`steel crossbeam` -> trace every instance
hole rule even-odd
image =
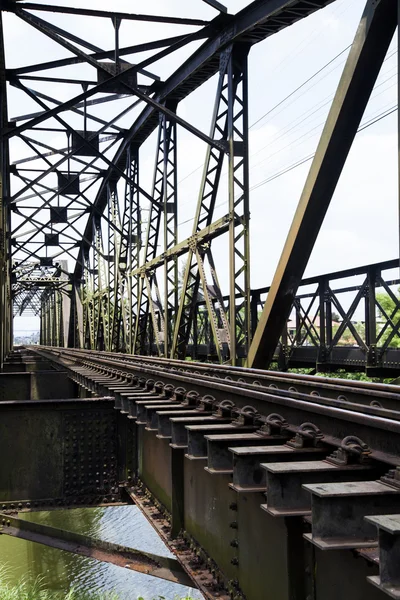
[[[331,0],[254,0],[236,14],[230,14],[220,2],[206,0],[219,14],[210,21],[171,15],[147,15],[10,0],[2,0],[0,10],[11,13],[50,44],[69,53],[70,57],[6,68],[2,35],[0,92],[2,204],[0,218],[0,332],[0,361],[10,348],[12,316],[30,310],[42,317],[41,343],[184,359],[189,354],[236,365],[267,367],[273,359],[286,370],[299,349],[312,348],[316,366],[329,365],[346,332],[351,333],[369,368],[382,368],[400,332],[397,298],[377,267],[367,269],[365,281],[356,290],[349,310],[343,308],[338,290],[332,289],[329,276],[321,277],[311,296],[296,292],[397,23],[397,4],[390,0],[369,0],[344,70],[278,269],[265,302],[262,291],[250,289],[250,210],[248,124],[248,66],[252,46],[330,4]],[[181,129],[203,142],[205,157],[191,236],[181,240],[178,225],[178,177]],[[214,107],[208,135],[195,125],[195,119],[181,115],[180,103],[212,76],[217,74]],[[120,45],[120,22],[129,27],[141,22],[190,27],[186,33],[125,47]],[[79,35],[71,24],[85,18],[111,23],[112,49],[100,47]],[[157,131],[152,191],[148,192],[140,177],[142,145]],[[31,103],[22,114],[7,115],[7,81],[14,93]],[[221,236],[227,241],[227,276],[222,279],[214,239]],[[352,321],[362,301],[368,316],[364,333]],[[375,289],[383,284],[395,308],[384,310]],[[159,62],[168,57],[175,68],[164,82],[159,73]],[[10,162],[9,149],[20,143],[30,153]],[[224,215],[217,219],[214,213],[219,195],[224,195]],[[219,184],[224,163],[229,171],[227,191]],[[72,77],[71,66],[85,65],[88,72]],[[333,330],[331,312],[338,313],[342,322]],[[184,48],[188,55],[182,64],[175,57]],[[295,328],[286,326],[292,310],[295,315]],[[184,260],[182,283],[178,271],[179,260]],[[383,327],[377,324],[377,313],[384,319]],[[64,93],[49,92],[49,84]],[[63,24],[59,16],[71,15]]]

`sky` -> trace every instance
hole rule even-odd
[[[271,281],[311,163],[307,162],[296,168],[290,168],[314,152],[351,44],[365,4],[364,0],[337,0],[330,5],[253,47],[249,54],[250,194],[251,223],[250,227],[251,287],[267,286]],[[395,112],[357,135],[308,265],[305,276],[311,276],[398,257],[397,113]],[[178,131],[178,180],[179,240],[191,234],[206,147],[203,142],[180,127]],[[6,14],[4,20],[7,67],[15,67],[70,55],[12,15]],[[397,37],[394,38],[363,119],[365,123],[397,105]],[[179,104],[177,114],[208,134],[216,86],[216,76]],[[106,49],[113,48],[113,32],[111,22],[100,19],[96,21],[68,16],[52,15],[47,19]],[[218,13],[200,0],[147,0],[145,12],[210,19]],[[196,30],[189,27],[129,22],[123,22],[120,32],[121,46]],[[140,183],[150,193],[154,166],[155,138],[154,133],[141,148]],[[213,253],[223,293],[228,292],[228,237],[213,241]],[[9,117],[39,110],[32,101],[18,91],[10,89]],[[163,79],[197,46],[193,44],[151,67]],[[227,175],[222,178],[214,220],[227,213]],[[91,67],[84,66],[61,69],[56,75],[66,77],[93,76]],[[38,322],[30,317],[17,319],[15,325],[16,330],[36,329]],[[130,12],[133,4],[128,0],[113,0],[113,9]],[[15,143],[12,147],[12,160],[27,156],[27,149]],[[235,13],[249,3],[244,0],[226,2],[230,13]],[[87,2],[55,0],[51,4],[89,7]],[[102,105],[95,114],[109,116],[112,110],[109,105]],[[123,126],[130,126],[140,108],[126,116]],[[64,92],[62,86],[48,86],[62,100]],[[109,9],[109,2],[96,0],[96,9]],[[64,143],[58,138],[50,140],[53,145]]]

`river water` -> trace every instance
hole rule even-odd
[[[8,566],[10,582],[18,582],[23,575],[33,581],[39,576],[43,578],[44,587],[56,592],[68,592],[72,587],[76,590],[114,592],[118,594],[122,600],[135,600],[140,596],[147,600],[163,596],[167,600],[174,600],[189,595],[193,598],[202,599],[203,597],[199,591],[136,572],[114,565],[49,547],[36,543],[0,534],[0,564]],[[126,506],[82,508],[44,512],[23,513],[18,516],[25,519],[84,534],[133,548],[164,556],[173,556],[136,506]]]

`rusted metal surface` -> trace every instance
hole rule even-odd
[[[118,429],[107,433],[107,444],[116,436],[116,478],[119,490],[126,489],[165,540],[207,598],[259,600],[322,600],[353,597],[357,600],[377,600],[383,589],[368,584],[367,576],[378,577],[378,557],[371,547],[378,549],[377,532],[363,518],[395,511],[398,501],[400,475],[395,468],[400,462],[399,450],[400,414],[395,410],[324,396],[325,382],[320,395],[265,387],[255,380],[239,381],[215,376],[203,371],[195,376],[194,369],[166,368],[158,361],[143,361],[56,349],[55,367],[68,371],[82,389],[94,397],[81,403],[97,412],[96,394],[109,393],[112,399],[107,402]],[[340,489],[344,494],[327,493],[321,501],[317,491],[325,486],[327,490]],[[373,494],[377,486],[385,493]],[[48,359],[53,352],[46,348],[45,353]],[[357,395],[363,395],[363,388],[359,385]],[[86,444],[83,455],[91,450]],[[369,387],[364,397],[371,397]],[[391,402],[396,396],[391,388]],[[385,393],[384,386],[376,392]]]
[[[171,525],[170,516],[145,487],[139,483],[137,486],[127,488],[127,492],[169,548],[174,554],[190,577],[196,584],[208,600],[216,598],[223,600],[229,600],[233,597],[224,591],[228,583],[224,578],[211,558],[184,532],[178,537],[171,539]]]
[[[368,405],[356,404],[343,398],[335,399],[325,397],[316,390],[308,395],[288,390],[277,391],[273,388],[265,388],[260,385],[211,377],[204,374],[193,377],[193,373],[182,370],[165,370],[160,363],[156,366],[145,361],[137,362],[128,359],[122,360],[119,355],[112,360],[92,353],[84,353],[80,351],[59,349],[53,351],[49,349],[39,349],[39,352],[49,358],[53,355],[56,363],[70,370],[72,378],[76,370],[74,364],[79,363],[79,383],[103,393],[109,389],[107,385],[116,381],[120,383],[129,381],[132,389],[137,389],[138,382],[146,390],[157,382],[160,390],[167,389],[179,400],[194,395],[198,406],[204,398],[211,395],[216,403],[228,399],[238,411],[251,404],[256,415],[260,415],[258,423],[262,425],[270,413],[279,413],[289,424],[289,430],[295,433],[301,424],[310,421],[323,432],[325,442],[338,446],[346,435],[354,435],[365,441],[376,458],[395,465],[400,464],[398,437],[400,430],[400,411]],[[393,386],[389,386],[392,397],[400,407],[400,393],[394,394]],[[103,373],[101,387],[96,381],[100,369]],[[372,390],[368,386],[365,393],[369,397]],[[364,392],[361,385],[357,393],[361,396]],[[380,388],[374,397],[384,391]]]
[[[253,384],[261,387],[273,389],[276,394],[282,393],[315,395],[324,398],[342,400],[342,402],[360,403],[366,406],[378,402],[383,408],[394,409],[398,408],[398,385],[393,385],[323,377],[316,375],[309,375],[235,367],[191,361],[164,359],[148,356],[140,356],[75,349],[71,354],[74,361],[79,356],[84,361],[99,359],[107,359],[109,367],[112,362],[125,367],[150,366],[177,374],[192,373],[196,378],[204,375],[218,379]],[[52,360],[60,360],[61,354],[56,349],[52,348]],[[30,349],[44,356],[40,348],[34,347]],[[64,350],[63,355],[69,356]]]
[[[15,400],[35,400],[77,397],[77,387],[68,375],[67,371],[61,372],[56,372],[48,365],[46,370],[27,372],[8,372],[0,373],[0,401]]]
[[[126,421],[113,408],[115,400],[109,398],[4,402],[0,403],[0,450],[2,458],[2,467],[0,471],[0,505],[4,508],[13,503],[38,506],[49,505],[51,500],[53,505],[96,504],[120,501],[118,462],[119,434]]]

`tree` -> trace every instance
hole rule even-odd
[[[377,326],[378,332],[384,330],[384,332],[380,338],[378,344],[379,346],[384,345],[392,333],[393,329],[392,325],[397,326],[400,320],[400,295],[399,297],[400,288],[397,289],[397,294],[393,294],[394,297],[386,292],[378,293],[376,295],[376,301],[378,305],[378,314],[381,321]],[[389,343],[389,347],[396,348],[400,347],[400,337],[399,333],[395,333]],[[392,323],[387,324],[389,319]]]
[[[338,341],[338,345],[358,345],[358,342],[355,336],[348,326],[346,327]],[[352,326],[361,338],[365,341],[365,323],[361,322],[352,322]],[[332,332],[333,338],[341,325],[334,325],[332,328]]]

